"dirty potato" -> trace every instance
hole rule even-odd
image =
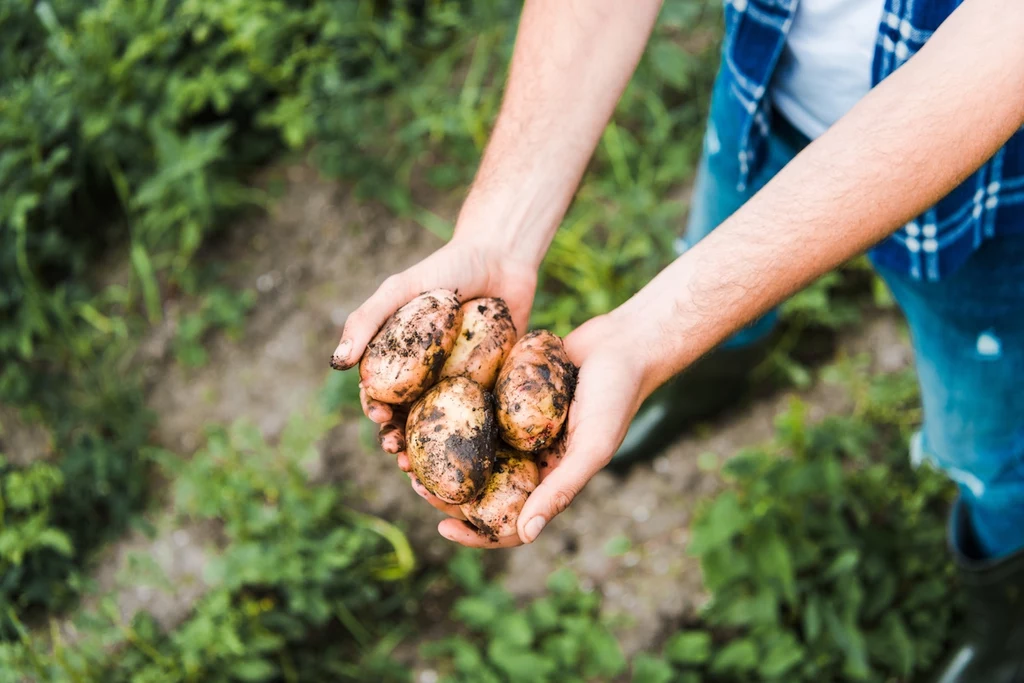
[[[538,330],[523,337],[511,350],[499,374],[495,390],[499,431],[503,440],[518,450],[531,452],[550,446],[559,435],[564,424],[575,387],[576,369],[567,356],[560,338],[545,330]]]
[[[444,379],[427,391],[411,410],[406,424],[407,452],[413,472],[426,489],[445,502],[456,504],[466,503],[479,495],[492,471],[497,443],[497,433],[494,416],[493,398],[474,381],[461,376]]]
[[[502,363],[515,342],[517,334],[507,305],[501,298],[482,298],[469,301],[462,305],[462,323],[456,342],[441,372],[441,378],[462,375],[474,380],[487,390],[493,389]]]
[[[460,509],[466,517],[468,521],[493,540],[516,534],[518,517],[528,497],[540,482],[538,468],[529,454],[523,453],[505,446],[499,446],[497,457],[493,472],[480,496],[471,502],[461,505]]]
[[[403,306],[390,317],[369,344],[360,364],[360,376],[364,390],[370,398],[390,404],[408,404],[417,399],[436,382],[459,333],[462,313],[457,295],[449,290],[437,289],[422,294]]]

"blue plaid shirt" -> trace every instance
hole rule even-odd
[[[984,240],[999,235],[1024,232],[1024,132],[1019,131],[994,157],[935,206],[908,223],[873,249],[872,257],[878,264],[906,273],[916,279],[937,280],[959,267]],[[743,189],[763,158],[771,124],[770,97],[765,97],[792,21],[798,0],[727,0],[725,11],[725,36],[721,77],[727,79],[728,103],[718,105],[732,108],[737,123],[735,149],[739,187]],[[873,60],[872,81],[876,85],[915,54],[944,20],[952,13],[962,0],[886,0]]]

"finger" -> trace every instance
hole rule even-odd
[[[507,548],[522,545],[520,538],[515,534],[495,539],[484,534],[467,522],[447,518],[438,524],[438,531],[444,538],[467,547],[488,549]]]
[[[445,502],[429,492],[425,487],[415,476],[410,474],[413,490],[431,505],[438,510],[446,514],[459,520],[465,520],[466,518],[458,505]]]
[[[331,359],[330,366],[337,370],[346,370],[357,364],[367,345],[383,324],[397,309],[421,293],[419,279],[410,270],[406,272],[388,277],[378,288],[372,296],[348,316],[338,345]]]
[[[409,473],[411,472],[411,464],[409,459],[407,453],[403,451],[397,454],[397,464],[400,469],[404,472]]]
[[[385,452],[391,454],[397,454],[405,451],[406,443],[404,433],[395,423],[389,422],[382,426],[378,434],[378,440],[382,449]]]
[[[363,412],[370,420],[378,424],[383,424],[393,419],[393,410],[391,406],[387,404],[373,399],[368,396],[362,388],[360,388],[360,401]]]

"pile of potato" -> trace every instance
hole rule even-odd
[[[427,490],[445,502],[457,504],[471,523],[492,539],[515,534],[517,518],[527,498],[537,485],[539,476],[534,454],[553,444],[562,431],[575,386],[576,368],[569,360],[560,338],[545,330],[532,331],[517,342],[517,333],[505,302],[496,298],[480,298],[461,303],[456,293],[438,288],[418,296],[392,315],[369,344],[359,367],[363,389],[370,398],[387,403],[410,406],[406,428],[407,452],[413,472]]]

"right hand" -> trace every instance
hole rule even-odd
[[[339,345],[331,361],[332,367],[341,371],[357,365],[369,342],[388,318],[399,308],[423,292],[437,288],[455,290],[462,301],[485,296],[502,298],[508,306],[518,334],[522,335],[526,330],[535,292],[537,277],[537,265],[515,259],[499,247],[454,237],[449,243],[424,260],[401,273],[388,277],[371,297],[349,316],[345,324]],[[361,388],[360,397],[364,412],[370,420],[380,425],[379,440],[384,451],[398,456],[398,465],[408,473],[410,468],[405,452],[405,421],[407,407],[389,405],[369,398]]]

